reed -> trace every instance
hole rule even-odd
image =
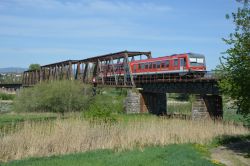
[[[34,122],[25,122],[19,129],[16,125],[12,132],[7,134],[2,133],[0,139],[0,161],[6,161],[26,158],[28,157],[49,156],[54,155],[88,151],[98,149],[114,149],[119,151],[136,147],[142,148],[151,145],[161,145],[187,143],[194,143],[205,144],[210,142],[214,138],[221,135],[237,135],[248,134],[250,131],[242,126],[236,126],[232,124],[224,124],[220,122],[208,121],[196,121],[172,119],[165,119],[156,117],[148,118],[139,118],[132,118],[128,121],[119,120],[118,122],[110,124],[106,123],[97,123],[99,124],[90,123],[86,120],[81,118],[59,119],[54,121]]]

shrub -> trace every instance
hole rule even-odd
[[[74,111],[78,111],[83,110],[87,103],[88,102],[87,98],[88,97],[83,95],[83,86],[80,82],[74,81],[54,81],[54,82],[38,84],[31,88],[27,88],[20,91],[20,93],[16,98],[14,101],[14,110],[22,112],[26,111],[31,112],[37,111],[35,112],[59,112],[63,114],[64,114],[64,112]]]
[[[0,93],[0,100],[12,100],[16,97],[15,96],[14,94]]]
[[[118,89],[108,88],[104,88],[103,90],[102,88],[102,93],[97,94],[96,96],[92,97],[90,101],[86,112],[84,112],[84,117],[92,121],[97,122],[103,122],[107,123],[112,122],[116,122],[117,120],[116,115],[123,112],[124,98],[125,100],[126,91]]]
[[[101,94],[96,95],[93,101],[94,104],[100,105],[105,107],[111,110],[111,112],[116,113],[122,113],[124,110],[124,102],[126,95],[126,90],[115,89],[111,88],[105,88]]]
[[[84,112],[84,117],[89,120],[91,121],[89,122],[100,123],[112,123],[117,121],[117,120],[114,114],[113,114],[111,109],[106,106],[103,106],[95,104],[91,104],[88,110],[89,111]]]

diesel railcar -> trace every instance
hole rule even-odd
[[[169,56],[165,56],[156,58],[152,58],[143,60],[133,60],[129,63],[129,67],[132,74],[135,79],[144,78],[148,76],[155,76],[155,78],[160,79],[164,78],[166,75],[172,78],[185,76],[187,78],[203,77],[206,72],[206,69],[205,56],[200,54],[192,53],[186,53],[182,54],[176,54]],[[102,75],[105,79],[112,78],[116,75],[122,76],[126,73],[127,69],[124,69],[124,64],[122,61],[121,63],[109,64],[102,64],[101,68],[103,72]]]
[[[169,56],[165,56],[161,57],[142,60],[137,60],[130,62],[130,68],[133,75],[138,75],[157,74],[167,74],[184,75],[188,74],[190,75],[201,74],[206,72],[206,69],[205,56],[200,54],[190,53],[187,53],[183,54],[177,54]]]

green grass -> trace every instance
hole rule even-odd
[[[11,132],[13,132],[17,130],[19,128],[16,128],[18,125],[19,124],[26,121],[41,121],[52,120],[57,118],[57,115],[54,113],[17,113],[7,113],[3,114],[0,114],[0,137],[4,134]],[[22,123],[21,127],[23,125]]]
[[[10,101],[6,101],[0,100],[0,112],[7,112],[11,110],[12,109],[13,103]]]
[[[182,114],[191,115],[192,106],[191,102],[175,103],[170,103],[170,101],[167,105],[167,113],[178,113]]]
[[[223,120],[226,122],[233,122],[237,123],[242,124],[247,127],[250,127],[250,115],[249,115],[245,117],[243,115],[239,114],[237,114],[235,109],[230,109],[226,108],[222,111],[224,111],[223,114]]]
[[[223,119],[226,121],[242,122],[243,122],[243,116],[239,114],[236,113],[236,110],[230,109],[224,109]]]
[[[233,143],[246,141],[250,141],[250,134],[246,135],[242,135],[234,136],[228,135],[224,135],[217,137],[214,139],[213,140],[209,146],[212,147],[217,147],[223,145],[225,145]],[[250,148],[248,153],[249,153],[250,156]]]
[[[52,113],[7,113],[3,114],[0,114],[0,126],[3,125],[11,124],[25,121],[30,120],[35,120],[33,121],[40,120],[54,119],[58,116],[56,114]]]
[[[0,92],[0,100],[13,100],[14,99],[16,95],[15,94],[11,94],[3,93]]]
[[[127,166],[158,166],[165,165],[172,166],[170,165],[179,166],[201,166],[212,166],[214,165],[211,161],[207,159],[209,155],[207,151],[201,150],[196,145],[186,144],[180,145],[171,145],[163,147],[149,147],[142,150],[137,149],[130,151],[116,152],[109,150],[100,150],[89,152],[60,156],[56,156],[41,158],[33,158],[25,160],[13,161],[2,165],[5,166],[40,166],[44,165],[49,166],[78,166],[82,165],[87,166],[120,166],[118,165]]]

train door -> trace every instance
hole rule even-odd
[[[133,66],[133,73],[136,73],[137,69],[136,65],[137,66],[135,63]]]
[[[180,58],[180,71],[183,71],[185,66],[185,59],[184,58]]]
[[[174,59],[173,62],[173,66],[172,70],[176,71],[179,70],[179,61],[178,63],[179,60],[178,59]]]

